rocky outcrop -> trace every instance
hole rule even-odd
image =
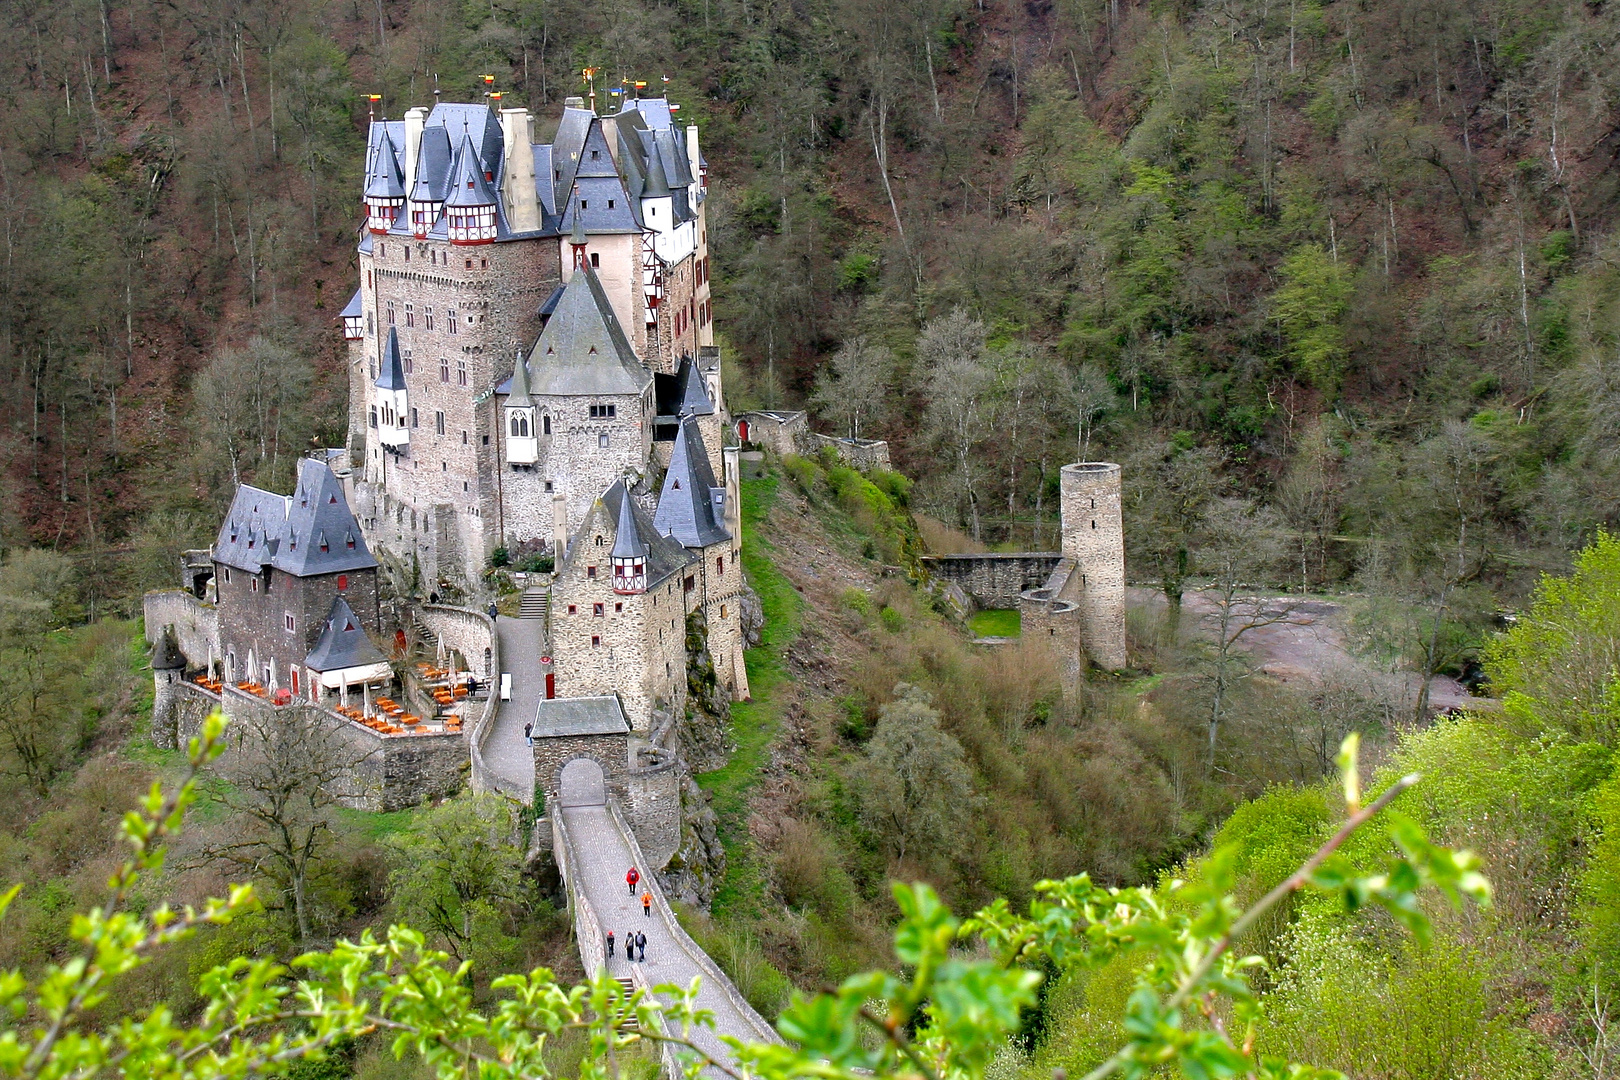
[[[758,646],[761,642],[765,619],[762,604],[758,596],[751,587],[745,587],[739,597],[740,618],[745,647],[750,648]]]
[[[727,690],[720,684],[708,643],[708,625],[701,608],[686,617],[686,664],[688,688],[688,707],[685,722],[681,727],[679,751],[692,770],[703,772],[724,766],[731,747],[729,737],[730,704]]]
[[[687,776],[681,787],[681,808],[682,834],[680,847],[657,877],[668,898],[707,909],[726,870],[726,855],[718,837],[717,816],[710,805],[708,796]]]

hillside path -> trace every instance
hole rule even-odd
[[[496,619],[501,670],[511,675],[512,691],[510,700],[499,702],[495,719],[482,751],[486,769],[501,792],[526,802],[532,798],[534,783],[534,762],[532,750],[526,744],[523,732],[524,725],[535,720],[544,685],[539,663],[544,641],[544,620],[515,618],[502,615]],[[499,672],[491,691],[499,695]]]
[[[696,1030],[692,1040],[716,1060],[729,1060],[729,1050],[717,1037],[726,1034],[748,1042],[779,1041],[760,1018],[746,1016],[732,995],[736,993],[717,966],[680,930],[655,881],[650,888],[654,899],[651,917],[644,916],[639,895],[631,896],[624,875],[635,859],[631,846],[607,806],[599,804],[561,807],[562,822],[578,868],[577,881],[569,882],[570,888],[582,890],[600,920],[602,934],[612,929],[618,942],[608,971],[616,977],[631,977],[630,964],[625,960],[624,939],[627,932],[644,931],[647,935],[647,960],[636,964],[647,984],[673,983],[684,987],[701,976],[698,1006],[714,1012],[716,1028]],[[583,958],[589,971],[604,963],[605,957]]]

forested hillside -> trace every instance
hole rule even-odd
[[[1266,503],[1302,588],[1346,580],[1425,597],[1481,581],[1516,592],[1612,514],[1616,472],[1612,245],[1615,15],[1602,5],[1258,2],[1220,5],[1091,3],[621,2],[98,4],[8,7],[0,152],[5,240],[0,331],[6,379],[4,538],[85,549],[168,548],[200,527],[236,474],[284,478],[293,454],[341,434],[332,316],[350,289],[364,93],[394,116],[433,93],[473,96],[486,72],[516,100],[549,115],[595,65],[600,85],[667,76],[714,164],[718,316],[735,368],[738,403],[817,404],[824,424],[893,439],[899,464],[921,480],[918,504],[988,541],[1049,542],[1056,466],[1080,453],[1126,459],[1135,481],[1132,575],[1147,581],[1196,569],[1212,504],[1236,494]]]

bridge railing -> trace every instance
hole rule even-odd
[[[586,973],[594,973],[605,961],[605,941],[601,928],[601,923],[580,882],[577,860],[559,811],[551,814],[554,850],[567,892],[582,962]]]
[[[774,1029],[741,994],[731,980],[682,927],[663,894],[655,873],[648,873],[643,879],[643,886],[650,892],[674,942],[691,960],[710,984],[723,991],[733,1006],[753,1031],[734,1034],[747,1035],[760,1042],[779,1043],[783,1041]],[[610,800],[607,808],[633,855],[633,865],[649,866],[634,835],[623,818],[616,803]]]

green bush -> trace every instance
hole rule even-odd
[[[904,616],[896,609],[886,605],[881,610],[879,614],[880,621],[886,630],[897,633],[902,630],[905,624]]]
[[[490,557],[490,565],[495,568],[502,568],[508,566],[511,561],[510,552],[504,545],[493,550]]]
[[[516,568],[520,571],[526,573],[551,573],[554,568],[554,560],[551,554],[535,554],[524,558]]]
[[[869,615],[871,611],[871,600],[867,592],[860,588],[852,586],[846,589],[841,596],[841,601],[845,607],[864,617]]]
[[[817,464],[814,460],[797,455],[789,454],[782,459],[782,469],[797,487],[807,496],[812,495],[819,471]]]

